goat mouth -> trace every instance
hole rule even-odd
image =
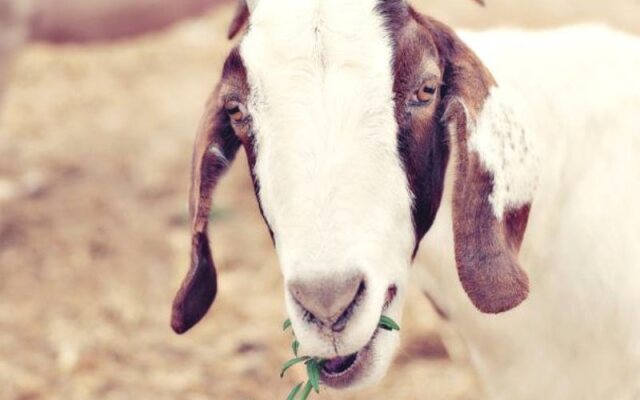
[[[343,389],[352,386],[366,376],[367,369],[371,367],[374,361],[374,348],[376,343],[376,339],[381,328],[377,327],[367,344],[360,350],[352,354],[330,358],[325,360],[320,371],[320,378],[324,384],[335,389]],[[382,308],[382,315],[387,310],[395,298],[398,291],[396,285],[391,285],[387,290],[384,306]]]
[[[340,356],[325,360],[320,372],[321,379],[324,384],[335,389],[345,388],[351,386],[358,380],[364,377],[366,370],[370,367],[373,362],[373,352],[376,338],[381,328],[379,326],[374,332],[370,340],[362,349],[355,353],[345,356]],[[383,314],[393,301],[397,293],[397,287],[393,285],[389,287],[383,308]]]
[[[362,378],[368,366],[370,366],[372,359],[372,349],[377,331],[367,345],[357,352],[346,356],[340,356],[325,360],[322,368],[320,374],[322,382],[327,386],[337,389],[345,388],[352,385],[356,381]]]
[[[344,357],[338,357],[331,359],[325,361],[323,365],[323,370],[326,375],[334,376],[339,375],[346,372],[354,365],[358,358],[358,353],[354,353]]]

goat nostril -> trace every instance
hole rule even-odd
[[[294,281],[289,283],[288,288],[293,298],[304,311],[305,317],[309,316],[308,321],[313,321],[325,326],[336,332],[340,332],[344,330],[355,306],[364,293],[366,288],[364,277],[360,273],[346,278],[338,279],[333,278],[327,279],[315,279],[311,281]]]
[[[356,294],[349,305],[338,318],[338,319],[331,327],[332,331],[338,333],[343,331],[346,327],[348,320],[350,319],[353,308],[356,306],[358,300],[363,296],[366,286],[364,280],[362,280],[359,285]]]
[[[348,319],[343,316],[341,316],[338,320],[337,322],[332,325],[331,330],[336,333],[339,333],[343,331],[346,327]]]
[[[365,282],[366,281],[362,280],[359,285],[356,293],[354,297],[349,305],[343,312],[339,317],[337,321],[333,324],[331,328],[334,332],[338,333],[343,331],[346,327],[348,320],[350,319],[353,308],[357,305],[357,301],[362,297],[364,293],[366,288]]]

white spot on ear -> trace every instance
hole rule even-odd
[[[522,114],[518,112],[517,101],[518,97],[504,89],[495,87],[491,91],[478,117],[475,129],[471,129],[471,133],[468,143],[469,151],[477,152],[483,165],[493,176],[493,188],[489,199],[492,205],[494,213],[498,219],[502,218],[505,210],[518,208],[532,201],[537,183],[537,170],[538,158],[535,152],[535,142],[532,134]]]

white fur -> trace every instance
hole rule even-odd
[[[411,215],[411,196],[397,148],[397,126],[394,115],[392,61],[392,47],[381,18],[374,10],[378,0],[261,0],[251,16],[250,29],[241,46],[241,53],[247,69],[251,95],[248,109],[252,116],[257,157],[255,171],[260,187],[259,196],[265,216],[273,230],[285,284],[293,280],[310,280],[326,277],[340,278],[360,269],[366,276],[367,292],[343,333],[332,337],[320,334],[316,326],[305,322],[289,291],[285,293],[287,308],[303,354],[325,357],[350,354],[365,347],[376,329],[388,286],[394,284],[398,286],[398,296],[386,314],[399,320],[405,293],[411,253],[414,242]],[[366,381],[373,381],[381,377],[389,364],[397,341],[397,333],[380,332],[374,347],[376,361]]]
[[[475,125],[470,127],[472,133],[468,143],[469,151],[477,152],[483,165],[491,174],[493,178],[493,187],[490,199],[495,216],[500,220],[505,210],[517,208],[532,201],[534,195],[537,181],[538,159],[535,149],[533,137],[527,124],[523,119],[526,114],[519,109],[519,96],[500,86],[491,90],[490,95],[486,101]]]
[[[247,5],[250,11],[253,12],[255,9],[259,0],[246,0]]]
[[[448,171],[445,198],[434,225],[423,242],[416,273],[423,286],[446,312],[468,346],[473,362],[491,400],[637,400],[640,396],[640,256],[640,97],[640,39],[597,26],[581,26],[541,32],[503,30],[463,35],[463,39],[477,52],[502,86],[508,85],[524,97],[539,147],[539,183],[520,257],[531,278],[531,297],[515,310],[495,316],[481,314],[471,304],[458,281],[454,259],[450,204],[452,169]],[[493,163],[482,145],[475,143],[488,165]]]

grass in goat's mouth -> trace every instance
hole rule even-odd
[[[324,368],[329,371],[334,371],[338,373],[346,371],[355,361],[358,353],[344,357],[337,357],[333,359],[324,359],[316,357],[302,356],[298,356],[299,343],[294,334],[291,348],[295,357],[284,363],[280,375],[281,379],[288,369],[303,362],[306,366],[307,374],[308,379],[306,383],[302,382],[296,385],[288,395],[287,400],[306,400],[310,394],[312,390],[319,394],[320,375],[320,371]],[[392,319],[386,316],[381,316],[378,327],[389,331],[400,330],[399,325]],[[288,318],[283,325],[283,330],[291,329],[291,322]]]

